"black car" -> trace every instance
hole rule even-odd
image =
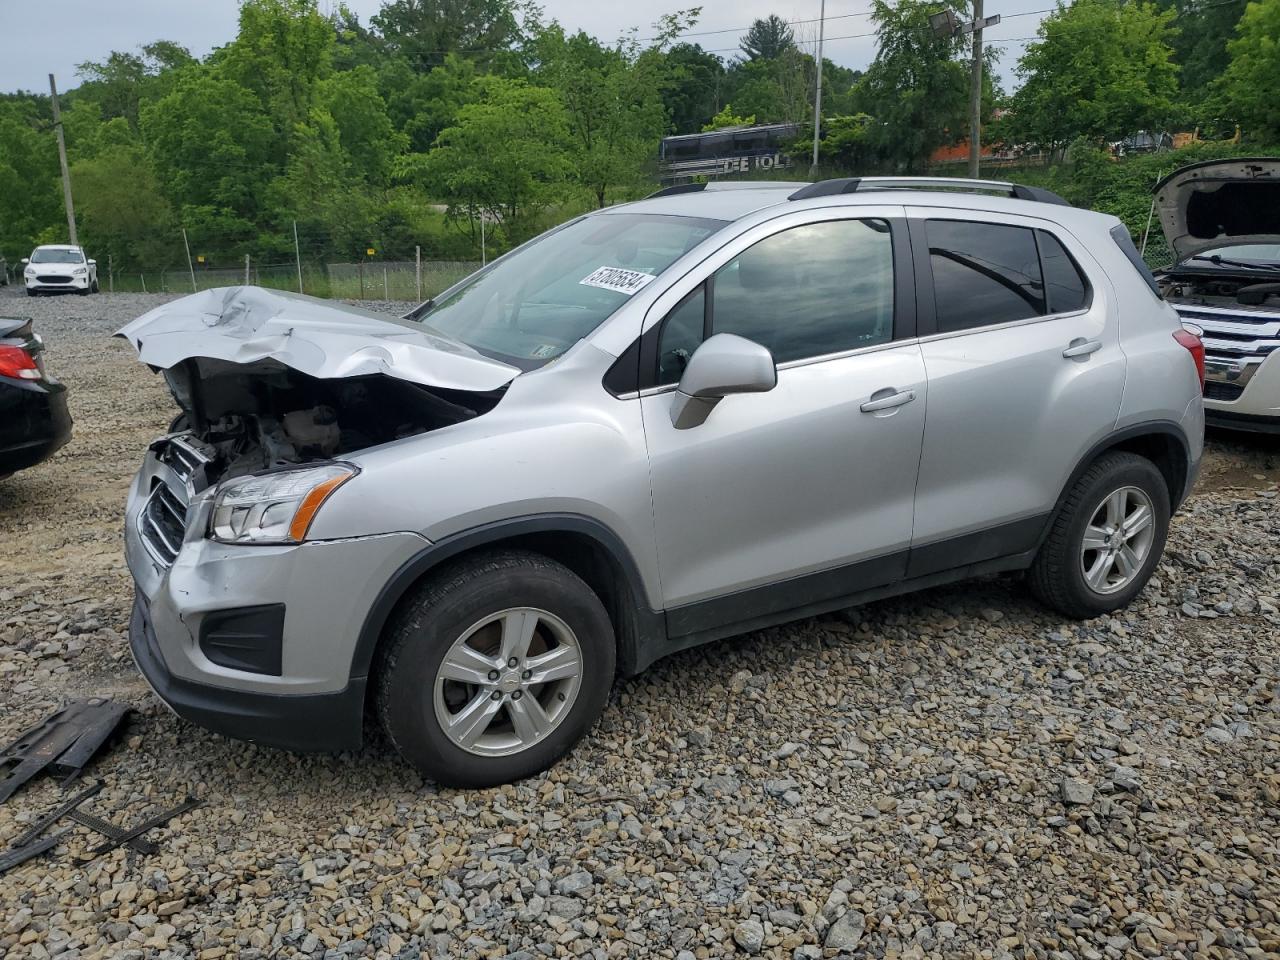
[[[67,405],[65,386],[47,375],[42,358],[43,342],[34,333],[29,318],[0,318],[0,478],[44,461],[70,439],[72,422]]]

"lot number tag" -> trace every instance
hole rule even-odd
[[[580,285],[586,285],[608,290],[628,296],[633,295],[654,279],[653,275],[618,267],[602,266],[580,281]]]

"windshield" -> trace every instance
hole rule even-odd
[[[1262,264],[1271,264],[1280,263],[1280,243],[1257,243],[1253,244],[1234,244],[1200,251],[1194,259],[1198,262],[1220,258],[1224,260],[1255,262]]]
[[[676,216],[619,213],[587,216],[550,232],[470,278],[440,300],[425,303],[405,317],[440,335],[527,370],[547,363],[598,327],[633,295],[685,253],[724,225],[722,221]]]
[[[61,263],[76,264],[84,262],[83,254],[79,250],[61,249],[37,248],[32,254],[30,261],[34,263]]]

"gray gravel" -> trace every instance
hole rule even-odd
[[[91,838],[79,828],[52,856],[0,876],[0,957],[410,956],[707,958],[716,956],[1257,957],[1280,955],[1280,444],[1215,437],[1197,494],[1177,521],[1157,578],[1130,611],[1085,623],[1064,622],[1034,605],[1014,579],[950,587],[755,634],[675,656],[617,688],[603,720],[570,757],[545,776],[496,790],[455,793],[422,781],[376,742],[359,755],[301,756],[229,741],[177,720],[156,702],[133,669],[124,637],[131,585],[121,559],[120,504],[140,453],[175,413],[167,391],[110,332],[162,298],[137,295],[27,300],[0,293],[0,310],[34,315],[49,344],[49,366],[70,385],[76,437],[54,460],[0,485],[0,742],[73,696],[111,695],[136,706],[124,741],[95,767],[107,786],[89,809],[123,822],[196,793],[206,804],[153,835],[162,849],[151,858],[114,853],[83,867],[72,864]],[[0,807],[0,846],[60,795],[45,779]]]

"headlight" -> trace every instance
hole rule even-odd
[[[36,275],[36,269],[32,267],[26,267],[24,271],[24,276],[32,277]]]
[[[357,473],[356,468],[346,464],[335,463],[322,466],[287,470],[269,474],[241,477],[222,484],[215,493],[209,537],[223,543],[283,544],[303,542],[316,513],[331,493]]]
[[[87,272],[87,268],[83,267],[73,269],[73,275],[85,275]]]

